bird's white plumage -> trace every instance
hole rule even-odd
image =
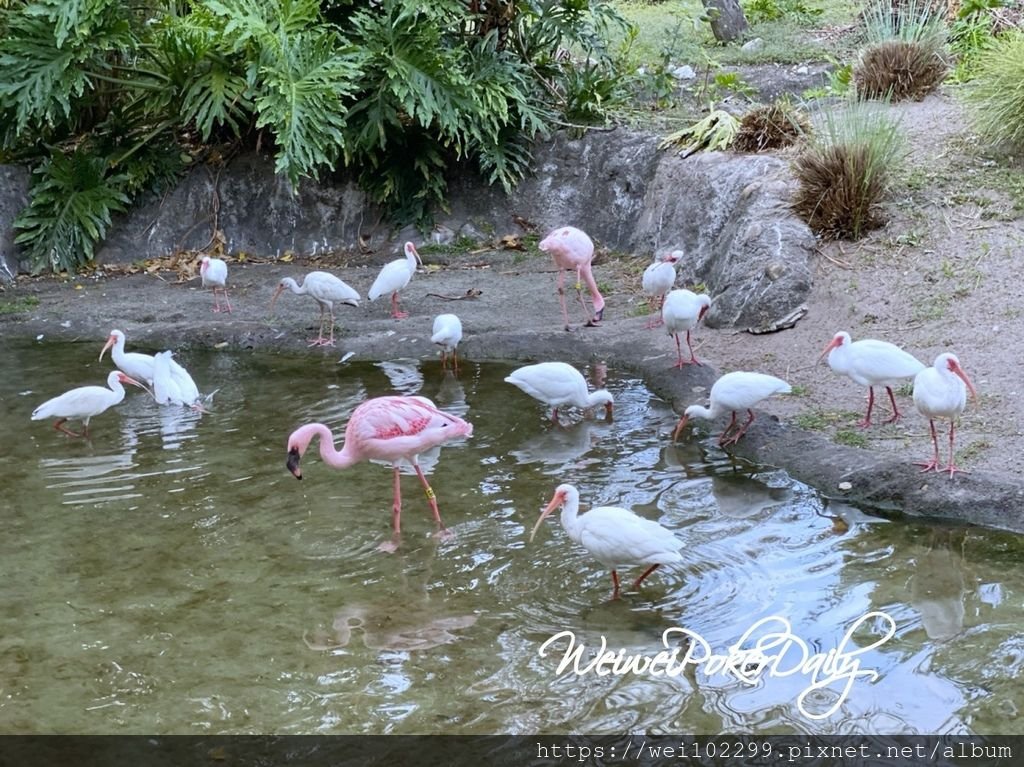
[[[916,407],[921,414],[930,419],[939,418],[954,418],[965,410],[967,400],[967,387],[963,379],[950,368],[950,361],[959,369],[959,361],[955,355],[948,353],[942,353],[936,358],[932,367],[925,368],[915,376],[913,390],[913,400]]]
[[[771,395],[792,392],[790,385],[782,379],[766,374],[744,371],[735,371],[724,375],[715,382],[710,392],[710,408],[694,405],[687,408],[686,413],[691,417],[711,419],[730,411],[738,411],[752,408]]]
[[[154,359],[152,355],[125,351],[125,334],[120,330],[115,329],[110,331],[108,339],[98,359],[102,360],[107,349],[111,349],[111,354],[114,364],[122,371],[131,377],[148,384],[152,384]]]
[[[301,284],[289,276],[284,278],[279,283],[278,292],[286,288],[296,295],[308,295],[324,308],[331,311],[334,303],[343,303],[358,307],[360,299],[359,293],[342,280],[334,275],[324,271],[314,271],[305,275]]]
[[[158,404],[166,404],[179,405],[192,404],[186,400],[179,386],[173,377],[170,366],[172,351],[165,351],[154,355],[153,376],[153,386],[154,398]]]
[[[68,419],[82,420],[87,434],[90,419],[124,400],[125,392],[122,382],[137,383],[120,371],[111,371],[107,378],[107,388],[99,386],[85,386],[70,390],[39,405],[31,414],[31,420],[41,420],[49,418],[58,418],[60,423]]]
[[[676,277],[676,263],[682,256],[682,251],[673,251],[655,258],[654,262],[645,269],[642,278],[642,287],[644,294],[652,298],[660,298],[668,293],[673,287]]]
[[[703,294],[699,295],[684,289],[677,289],[669,292],[666,296],[662,311],[662,317],[667,333],[673,335],[691,330],[695,327],[710,305],[710,298]]]
[[[461,340],[463,332],[461,322],[456,314],[441,314],[434,319],[431,339],[432,343],[442,346],[446,352],[454,352]]]
[[[514,385],[530,396],[556,409],[568,405],[584,409],[613,403],[612,395],[605,390],[598,390],[592,393],[588,391],[586,381],[581,373],[569,364],[561,362],[545,362],[518,368],[505,378],[506,382]]]
[[[849,333],[840,330],[827,348],[829,365],[832,370],[849,378],[862,386],[896,386],[900,380],[913,377],[925,369],[925,365],[913,356],[894,344],[884,341],[872,339],[863,339],[852,343]]]
[[[372,302],[384,295],[396,293],[404,288],[410,281],[416,270],[419,256],[414,244],[408,241],[404,247],[405,257],[390,262],[383,267],[368,292],[367,299]]]
[[[203,287],[211,287],[222,288],[226,287],[226,282],[228,274],[228,268],[226,262],[221,259],[207,256],[204,256],[201,262],[200,272],[201,276],[201,282]]]

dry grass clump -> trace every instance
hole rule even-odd
[[[734,150],[742,152],[757,152],[788,147],[794,144],[803,136],[810,132],[810,124],[803,112],[784,101],[756,107],[741,118],[732,146]]]
[[[871,45],[863,51],[852,72],[856,93],[861,98],[874,99],[887,98],[894,101],[907,100],[919,101],[938,87],[946,77],[949,69],[945,56],[932,45],[920,42],[894,39]]]
[[[894,164],[901,154],[902,144],[898,125],[865,102],[851,103],[845,108],[823,113],[823,129],[809,144],[807,150],[794,161],[793,169],[799,185],[792,202],[793,210],[804,219],[815,233],[824,239],[857,239],[883,223],[879,207],[887,191]]]

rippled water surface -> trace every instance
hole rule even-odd
[[[160,407],[138,390],[92,423],[92,441],[70,439],[28,416],[37,404],[75,385],[101,384],[111,367],[96,360],[101,344],[0,346],[0,406],[3,533],[0,537],[0,733],[510,733],[589,732],[1024,733],[1019,714],[1024,645],[1024,580],[1021,539],[1010,535],[879,520],[824,502],[781,472],[736,464],[706,443],[669,444],[675,419],[669,407],[622,371],[608,370],[607,385],[616,398],[615,421],[572,419],[556,428],[541,406],[501,380],[511,366],[467,364],[458,378],[443,374],[435,361],[364,365],[224,352],[178,354],[204,391],[218,390],[209,414]],[[538,655],[545,640],[567,629],[590,651],[604,640],[611,651],[652,656],[663,650],[663,631],[686,626],[722,655],[758,620],[779,615],[813,655],[838,647],[852,622],[877,610],[895,620],[896,636],[856,657],[879,677],[856,680],[834,715],[813,719],[837,702],[841,684],[800,697],[812,680],[810,674],[762,675],[750,683],[704,667],[679,674],[556,674],[565,640]],[[325,421],[340,435],[349,412],[366,397],[416,392],[474,423],[474,435],[423,459],[452,537],[439,541],[416,477],[404,475],[403,537],[396,555],[376,550],[390,536],[391,472],[369,463],[336,472],[308,453],[301,484],[285,469],[285,438],[307,420]],[[567,537],[555,514],[528,544],[528,534],[541,509],[561,481],[578,485],[584,505],[623,505],[672,529],[684,543],[682,567],[656,572],[638,591],[612,603],[610,575]],[[853,652],[883,638],[885,620],[866,620],[845,647]]]

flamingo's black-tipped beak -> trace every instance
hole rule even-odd
[[[288,451],[288,455],[286,465],[289,471],[294,475],[296,479],[302,480],[302,472],[300,466],[301,455],[297,448],[292,448]]]

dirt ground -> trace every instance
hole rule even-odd
[[[425,252],[424,265],[401,296],[410,318],[393,321],[386,300],[338,309],[338,341],[335,348],[309,348],[304,341],[316,332],[316,306],[310,298],[284,294],[270,315],[270,298],[279,279],[327,267],[365,296],[380,266],[398,253],[267,263],[229,261],[233,314],[213,314],[211,295],[200,288],[198,277],[182,283],[173,271],[117,275],[102,271],[73,278],[23,278],[0,294],[0,323],[6,336],[57,338],[101,345],[110,329],[125,330],[130,350],[198,347],[264,350],[361,359],[437,357],[429,338],[433,317],[446,311],[460,315],[466,332],[460,352],[469,360],[562,360],[583,364],[599,361],[636,370],[680,412],[688,404],[703,401],[716,373],[753,369],[783,377],[795,387],[794,395],[774,398],[763,407],[791,428],[863,451],[846,452],[851,467],[883,458],[909,487],[920,482],[909,462],[929,457],[927,422],[914,410],[907,386],[897,397],[906,417],[897,424],[856,428],[866,403],[864,390],[816,360],[835,331],[895,342],[928,364],[942,351],[954,351],[978,388],[979,398],[968,405],[957,434],[958,462],[973,473],[936,487],[941,490],[962,482],[982,487],[993,476],[1014,484],[1024,443],[1019,413],[1022,385],[1019,374],[1024,318],[1018,263],[1024,249],[1024,184],[975,150],[962,109],[951,95],[942,94],[896,108],[910,143],[907,165],[898,174],[887,225],[857,243],[831,243],[821,248],[807,314],[793,329],[762,335],[700,327],[693,333],[698,356],[707,366],[674,371],[675,345],[662,329],[646,329],[639,280],[650,254],[598,257],[594,271],[606,293],[607,307],[601,327],[581,328],[582,310],[570,300],[571,333],[563,330],[552,261],[544,255],[510,250],[465,253]],[[675,422],[652,425],[669,437]],[[889,409],[881,389],[881,419]]]

